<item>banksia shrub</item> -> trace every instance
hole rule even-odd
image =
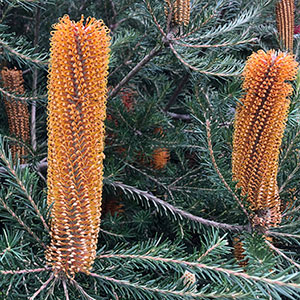
[[[13,160],[17,157],[20,158],[20,163],[25,163],[25,158],[23,157],[27,155],[26,149],[21,143],[25,143],[29,142],[30,137],[29,118],[29,113],[27,104],[22,100],[6,95],[3,98],[8,120],[9,131],[20,143],[16,142],[10,144],[10,148]],[[17,95],[21,95],[25,93],[23,82],[24,82],[21,70],[4,68],[1,72],[2,79],[4,88],[9,92]]]
[[[177,25],[182,25],[188,26],[190,18],[190,0],[165,0],[165,14],[168,18],[170,13],[172,14],[171,20],[172,24]]]
[[[293,52],[293,46],[294,24],[294,0],[282,0],[277,2],[276,9],[276,15],[277,27],[279,35],[279,37],[283,44],[285,50],[287,50],[291,52]]]
[[[243,74],[244,78],[243,88],[246,93],[238,105],[237,108],[234,127],[232,168],[233,174],[233,178],[237,183],[237,187],[241,189],[242,195],[247,197],[251,209],[254,213],[253,225],[258,225],[266,228],[271,225],[275,226],[281,222],[280,201],[277,183],[277,174],[279,150],[284,131],[290,101],[286,97],[292,94],[292,86],[284,81],[295,79],[297,72],[297,65],[292,55],[271,50],[266,53],[261,50],[256,53],[252,54],[248,60]]]
[[[78,272],[88,273],[95,259],[101,212],[104,138],[105,131],[104,122],[106,115],[106,92],[109,56],[109,41],[108,30],[102,21],[98,21],[93,18],[88,18],[85,24],[83,18],[77,24],[65,16],[54,27],[51,40],[51,51],[49,77],[48,132],[48,204],[51,208],[51,242],[46,253],[46,259],[53,269],[56,276],[63,274],[71,276]]]

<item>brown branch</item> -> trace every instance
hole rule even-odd
[[[181,92],[183,88],[188,80],[189,76],[189,74],[187,71],[184,76],[182,78],[178,85],[168,103],[164,109],[165,112],[169,110],[169,109],[175,102],[178,96]]]
[[[177,264],[192,267],[209,270],[226,274],[232,276],[240,277],[246,280],[252,280],[258,282],[263,282],[270,285],[275,285],[293,288],[300,289],[300,284],[293,283],[289,283],[282,281],[275,280],[263,277],[253,276],[248,274],[244,272],[240,272],[229,269],[214,266],[210,266],[206,264],[199,263],[173,259],[143,255],[137,255],[115,254],[106,254],[97,256],[98,259],[105,258],[111,258],[116,257],[128,259],[140,259],[156,261]],[[94,276],[93,272],[91,275]]]
[[[165,211],[169,211],[176,219],[175,214],[181,219],[188,219],[193,221],[204,225],[231,231],[234,232],[241,232],[245,231],[250,232],[249,226],[237,225],[232,225],[224,223],[217,222],[199,217],[192,214],[176,207],[152,195],[145,191],[140,190],[134,187],[126,185],[120,182],[113,182],[109,181],[108,183],[113,186],[129,191],[131,194],[133,193],[137,194],[147,200],[151,200],[151,201],[157,208],[157,205],[163,207]]]
[[[37,273],[45,271],[48,271],[52,269],[50,267],[46,267],[44,268],[31,269],[25,270],[27,269],[23,270],[0,270],[0,273],[4,275],[9,275],[22,274]]]
[[[40,288],[40,289],[35,292],[33,296],[28,299],[30,300],[34,300],[48,285],[53,279],[54,278],[54,274],[52,273],[49,278]]]
[[[69,300],[69,296],[67,287],[66,282],[65,278],[64,280],[63,278],[62,282],[65,296],[66,300]]]
[[[174,41],[174,42],[179,45],[184,47],[195,48],[216,48],[223,47],[234,46],[247,43],[249,43],[259,40],[256,38],[252,38],[252,39],[241,41],[239,41],[235,43],[227,43],[211,45],[205,44],[201,45],[197,44],[196,45],[183,43],[184,42]]]
[[[163,294],[169,294],[179,296],[183,299],[187,297],[195,298],[199,299],[200,298],[222,298],[227,297],[235,299],[237,297],[242,295],[240,293],[230,294],[220,294],[220,295],[213,293],[214,294],[196,293],[185,291],[177,291],[173,289],[168,290],[144,286],[145,285],[139,285],[129,281],[125,280],[116,279],[114,278],[94,273],[90,273],[90,275],[96,278],[102,279],[113,282],[118,285],[124,285],[129,286],[135,289],[139,289],[151,292]]]
[[[14,98],[13,99],[26,102],[31,101],[35,101],[39,99],[45,98],[48,96],[46,95],[41,95],[39,98],[38,96],[34,97],[27,97],[21,96],[11,93],[0,87],[0,93],[1,93],[6,96],[10,98]]]
[[[148,54],[131,70],[116,86],[111,92],[108,97],[109,99],[115,97],[121,89],[137,72],[145,65],[162,50],[162,47],[158,46],[157,46],[151,50],[149,54]]]
[[[73,279],[70,280],[70,281],[75,287],[86,299],[91,300],[96,300],[96,299],[87,294],[84,290],[78,283],[78,282]]]

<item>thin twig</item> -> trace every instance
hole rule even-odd
[[[16,219],[19,224],[41,245],[45,250],[46,248],[46,246],[28,226],[23,222],[21,218],[16,215],[10,207],[8,207],[4,200],[0,196],[0,201],[5,209],[10,213],[12,217]]]
[[[193,221],[204,225],[231,231],[236,232],[250,231],[249,226],[237,225],[232,225],[224,223],[221,223],[209,220],[193,215],[190,213],[176,207],[152,195],[145,191],[140,190],[134,187],[126,185],[120,182],[114,182],[108,181],[109,184],[115,187],[121,188],[123,190],[127,190],[131,193],[134,193],[140,196],[149,201],[150,200],[156,206],[158,205],[164,208],[165,211],[169,211],[176,219],[175,214],[181,219],[188,219]]]
[[[247,43],[249,43],[259,40],[256,38],[252,38],[252,39],[241,41],[239,41],[235,43],[231,43],[215,44],[214,45],[204,44],[200,45],[198,44],[192,45],[194,44],[188,44],[181,42],[177,41],[173,41],[177,44],[184,47],[197,48],[216,48],[223,47],[234,46]]]
[[[45,66],[48,65],[48,61],[47,60],[33,59],[28,56],[25,55],[20,53],[8,45],[5,41],[0,39],[0,45],[5,49],[17,56],[24,60],[32,62],[32,63]]]
[[[125,285],[135,289],[139,289],[153,293],[158,293],[167,295],[169,294],[182,297],[182,299],[188,297],[192,299],[207,298],[225,298],[223,297],[230,298],[235,298],[241,296],[243,296],[239,293],[229,294],[218,294],[212,293],[214,294],[207,293],[209,294],[201,293],[196,293],[185,291],[177,291],[173,289],[168,290],[145,286],[146,285],[139,285],[129,281],[125,280],[116,279],[114,278],[94,273],[90,273],[90,275],[94,277],[99,279],[113,282],[118,285]]]
[[[69,300],[69,296],[67,287],[65,279],[62,280],[62,281],[65,297],[66,299],[64,300]]]
[[[37,144],[36,135],[36,102],[33,102],[31,106],[31,144],[34,152],[35,151],[36,151]],[[40,6],[36,8],[35,20],[34,33],[34,38],[33,45],[35,48],[33,53],[37,53],[37,48],[39,35],[40,19]],[[38,69],[35,67],[33,71],[33,76],[32,89],[35,97],[37,91],[37,87]]]
[[[148,54],[131,70],[116,86],[109,95],[109,98],[112,98],[116,96],[121,89],[137,72],[145,65],[163,49],[159,46],[157,46],[151,50],[149,54]]]
[[[278,174],[283,163],[286,159],[287,158],[289,153],[293,147],[297,138],[298,137],[300,133],[300,128],[296,133],[293,139],[289,144],[288,148],[285,153],[284,157],[281,159],[280,164],[278,168]]]
[[[197,260],[200,261],[205,257],[212,251],[216,248],[220,246],[221,243],[219,241],[218,243],[214,245],[208,249],[207,250],[205,253],[200,256]]]
[[[30,300],[34,300],[48,285],[53,279],[54,278],[54,274],[52,273],[47,281],[41,286],[39,290],[35,292],[33,296],[28,299]]]
[[[190,69],[206,75],[218,76],[223,77],[231,77],[240,75],[240,71],[238,71],[234,73],[229,74],[225,73],[213,72],[205,71],[196,67],[193,66],[184,60],[178,52],[177,52],[171,42],[169,45],[169,46],[172,51],[177,58],[188,68]]]
[[[70,280],[70,281],[83,296],[87,298],[85,299],[92,300],[96,300],[96,299],[88,295],[84,290],[78,283],[78,282],[73,279]]]
[[[240,277],[246,280],[252,280],[258,282],[263,282],[270,285],[276,285],[280,286],[293,288],[300,289],[300,284],[293,283],[289,283],[268,278],[249,275],[244,272],[240,272],[229,269],[214,266],[210,266],[206,264],[199,263],[173,259],[169,258],[158,257],[143,255],[138,255],[116,254],[106,254],[97,256],[98,259],[105,258],[110,258],[117,257],[127,259],[137,259],[157,261],[161,262],[177,264],[192,267],[209,270],[226,274],[229,276],[233,276]],[[92,277],[95,274],[91,273]]]
[[[52,269],[50,267],[46,267],[44,268],[31,269],[17,270],[0,270],[0,273],[4,275],[9,275],[22,274],[37,273],[45,271],[48,271]]]
[[[170,107],[174,104],[178,96],[181,92],[185,85],[188,80],[190,74],[187,71],[177,86],[177,87],[174,92],[168,103],[164,109],[164,111],[168,111]]]
[[[219,177],[223,183],[226,188],[234,198],[237,202],[244,213],[247,217],[250,224],[250,216],[244,206],[240,200],[230,187],[221,173],[216,162],[214,155],[211,138],[211,131],[210,122],[207,118],[206,121],[206,125],[207,139],[210,156],[214,167]]]
[[[35,101],[43,98],[47,98],[47,94],[39,96],[29,97],[24,96],[20,96],[16,94],[11,93],[0,87],[0,93],[1,93],[6,96],[10,98],[14,99],[18,101],[28,102],[31,101]]]
[[[0,157],[4,162],[5,163],[7,168],[11,174],[15,177],[17,183],[22,190],[33,207],[35,211],[39,217],[43,224],[47,232],[50,232],[49,228],[45,220],[36,204],[30,194],[28,193],[26,188],[22,181],[20,179],[18,175],[15,171],[10,164],[10,163],[6,157],[0,151]]]
[[[300,269],[300,265],[290,258],[284,254],[281,250],[276,247],[271,243],[269,241],[265,240],[265,243],[273,250],[281,256],[283,257],[298,268]]]
[[[300,167],[300,163],[299,161],[297,165],[294,169],[288,176],[284,182],[280,187],[279,189],[279,193],[281,193],[285,187],[289,182],[295,175],[298,171]],[[299,152],[297,155],[297,160],[299,160],[300,156]]]

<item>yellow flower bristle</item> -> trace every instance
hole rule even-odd
[[[277,183],[277,174],[279,150],[284,131],[290,101],[287,97],[292,94],[292,86],[284,81],[296,79],[298,65],[292,55],[271,50],[266,53],[260,49],[258,52],[251,55],[248,60],[243,74],[244,78],[243,88],[245,92],[245,96],[241,100],[237,107],[234,127],[232,164],[233,180],[237,181],[237,187],[241,188],[243,197],[247,195],[247,200],[251,204],[250,208],[255,212],[254,224],[264,227],[275,226],[281,222],[280,201]]]
[[[108,29],[102,22],[89,17],[84,24],[83,16],[79,22],[70,21],[69,16],[65,16],[55,25],[52,33],[48,91],[49,100],[48,109],[48,193],[47,203],[51,209],[51,242],[46,252],[46,259],[53,269],[56,275],[63,274],[71,276],[78,272],[89,272],[95,259],[101,212],[104,148],[104,139],[105,133],[104,122],[106,115],[106,101],[110,38],[108,34]]]
[[[174,25],[182,25],[188,26],[190,18],[190,0],[165,0],[165,15],[168,17],[171,12],[172,14],[172,18],[171,20]]]
[[[277,27],[279,35],[279,37],[283,44],[285,50],[287,50],[291,52],[293,52],[293,46],[294,24],[294,0],[281,0],[277,2],[276,7],[276,17]]]
[[[29,142],[30,137],[29,118],[29,113],[27,104],[22,100],[6,95],[3,98],[8,120],[8,123],[10,134],[16,137],[21,143],[25,143]],[[25,93],[23,76],[21,70],[4,68],[1,72],[2,79],[4,88],[9,92],[17,95],[21,95]],[[27,151],[25,147],[16,141],[15,143],[10,143],[10,148],[13,160],[17,157],[20,159],[20,163],[25,163],[25,156],[27,155]]]

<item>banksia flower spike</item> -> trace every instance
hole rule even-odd
[[[63,275],[72,276],[78,272],[88,273],[92,266],[96,255],[97,239],[99,230],[101,211],[103,164],[104,154],[104,122],[106,115],[106,92],[109,56],[109,42],[108,29],[103,23],[92,18],[88,18],[85,24],[83,18],[77,24],[65,16],[55,25],[51,40],[51,51],[49,77],[48,132],[48,204],[51,208],[51,242],[46,252],[46,258],[57,276]]]
[[[190,0],[165,0],[165,14],[168,18],[170,11],[172,14],[172,18],[171,20],[173,25],[182,25],[188,26],[190,18]]]
[[[3,99],[8,119],[9,130],[11,135],[15,136],[20,142],[25,143],[29,142],[30,135],[29,120],[29,113],[27,104],[22,100],[17,99],[6,95]],[[24,82],[21,70],[4,68],[1,72],[2,79],[4,88],[9,92],[14,94],[21,95],[25,93],[23,82]],[[14,143],[9,146],[14,160],[17,156],[20,160],[20,163],[25,163],[25,160],[24,156],[26,156],[27,152],[25,147],[19,143]]]
[[[168,162],[170,158],[170,151],[166,148],[155,148],[152,155],[152,165],[155,170],[160,170],[164,168]],[[160,127],[158,127],[154,129],[154,133],[162,137],[164,136],[163,129]]]
[[[294,24],[294,0],[281,0],[277,2],[276,9],[276,15],[277,27],[279,35],[279,37],[283,44],[285,50],[287,50],[291,52],[293,52],[293,46]]]
[[[246,257],[244,253],[245,251],[243,245],[243,240],[238,237],[234,237],[233,242],[233,250],[234,256],[238,263],[240,267],[245,267],[248,265],[248,261],[245,259]]]
[[[258,225],[265,228],[279,224],[281,220],[280,203],[277,182],[277,176],[279,149],[283,135],[290,101],[286,98],[292,93],[292,86],[284,81],[295,79],[298,65],[295,61],[292,55],[271,50],[266,53],[260,49],[257,53],[253,53],[248,60],[243,74],[244,78],[243,88],[246,93],[238,105],[235,120],[233,142],[233,155],[232,162],[233,180],[237,181],[237,187],[241,189],[242,195],[247,196],[251,208],[254,213],[253,225]]]
[[[152,156],[153,164],[153,168],[157,170],[163,169],[166,165],[168,162],[170,157],[170,153],[168,149],[166,148],[156,148],[158,149],[154,149]]]

